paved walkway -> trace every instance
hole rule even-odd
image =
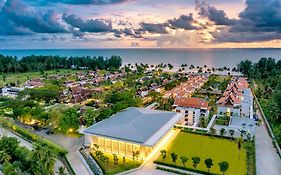
[[[281,173],[281,160],[274,147],[272,143],[272,140],[270,136],[264,123],[262,122],[260,126],[256,126],[255,144],[256,148],[256,171],[257,175],[267,175],[265,174],[272,175],[280,175]],[[261,114],[257,113],[260,119],[262,119]]]
[[[281,173],[281,160],[272,144],[272,141],[267,132],[266,128],[264,124],[260,124],[262,125],[256,127],[256,135],[255,139],[256,149],[256,165],[257,175],[267,175],[265,174],[272,175],[280,175]]]
[[[17,138],[20,142],[20,146],[22,146],[26,147],[31,150],[32,150],[32,144],[29,142],[16,135],[9,131],[3,128],[0,128],[0,133],[2,136],[13,137]],[[64,168],[64,166],[61,161],[57,160],[55,164],[55,172],[58,172],[59,167],[63,166]]]

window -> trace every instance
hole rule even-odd
[[[119,142],[119,152],[120,150],[119,154],[121,155],[125,155],[126,151],[126,146],[125,142]]]

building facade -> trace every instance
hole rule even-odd
[[[210,108],[207,102],[200,98],[186,97],[177,97],[179,98],[175,98],[175,101],[173,107],[175,112],[184,114],[185,118],[186,124],[190,126],[196,126],[199,124],[201,116],[202,117],[208,117]]]
[[[127,108],[127,109],[114,115],[109,118],[104,120],[89,127],[82,131],[83,134],[85,134],[85,146],[94,147],[95,144],[98,145],[100,151],[111,154],[116,154],[120,156],[124,156],[127,158],[133,158],[133,153],[138,151],[138,159],[145,160],[158,145],[166,140],[170,136],[173,131],[174,125],[181,121],[183,117],[182,115],[174,112],[170,112],[160,111],[150,109],[142,108]]]

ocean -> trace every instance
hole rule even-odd
[[[149,64],[170,63],[176,67],[178,67],[182,64],[185,64],[197,66],[202,66],[206,65],[209,67],[213,67],[217,68],[226,66],[231,68],[235,66],[242,60],[248,59],[254,62],[258,61],[262,57],[271,57],[277,60],[281,59],[281,49],[277,49],[273,48],[269,49],[268,48],[242,49],[144,49],[139,48],[135,49],[57,49],[35,50],[0,50],[0,54],[13,56],[17,56],[19,58],[30,55],[48,55],[71,56],[100,56],[109,57],[113,55],[121,56],[123,65],[130,63],[133,64],[138,63]]]

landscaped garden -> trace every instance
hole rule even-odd
[[[169,146],[166,150],[161,152],[162,155],[157,159],[156,163],[171,166],[188,170],[193,171],[191,170],[208,172],[207,164],[210,166],[209,171],[215,174],[221,174],[224,169],[226,174],[233,174],[237,175],[250,174],[254,174],[254,168],[247,168],[247,164],[254,166],[251,162],[254,162],[254,160],[247,160],[247,151],[254,146],[251,142],[240,144],[236,141],[227,139],[208,136],[184,132],[181,132],[173,142]],[[248,154],[248,159],[254,159],[254,156],[249,156],[251,153]],[[163,157],[164,152],[166,152],[166,156]],[[224,162],[224,163],[220,165],[218,164]],[[227,167],[226,170],[223,168]]]
[[[133,169],[134,169],[140,166],[142,162],[140,161],[129,159],[119,156],[115,154],[110,154],[104,153],[100,151],[92,151],[91,154],[92,156],[97,162],[100,166],[103,171],[106,175],[111,175],[127,171]]]

